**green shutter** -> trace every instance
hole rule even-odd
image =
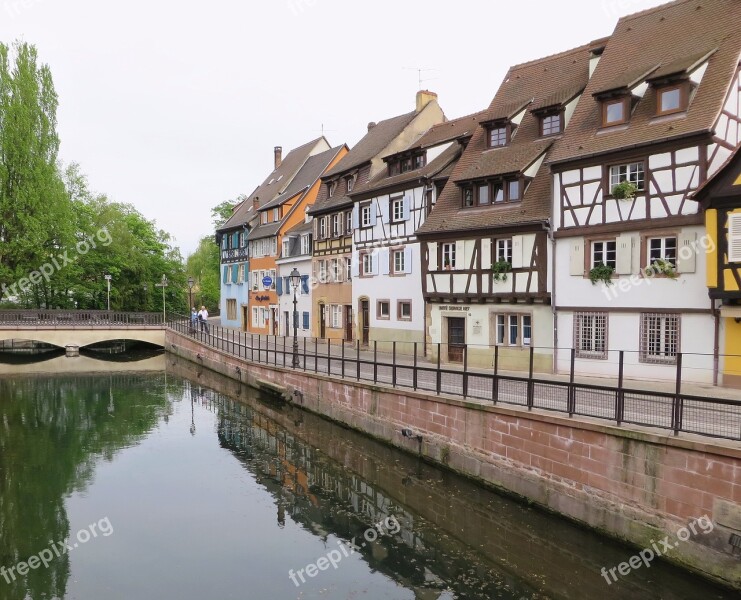
[[[223,283],[225,284],[227,283],[228,275],[228,266],[224,266],[223,269]]]

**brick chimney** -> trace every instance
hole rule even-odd
[[[276,169],[281,166],[282,160],[282,147],[277,145],[274,149],[274,168]]]
[[[256,212],[259,208],[260,204],[259,197],[255,197],[253,200],[253,207]]]
[[[437,100],[438,96],[436,93],[426,90],[421,90],[417,92],[416,99],[416,112],[418,113],[422,111],[432,100]]]

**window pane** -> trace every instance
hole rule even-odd
[[[531,317],[532,316],[526,315],[522,317],[523,341],[522,340],[523,346],[527,346],[531,345],[532,328]]]
[[[681,93],[680,89],[676,88],[675,89],[667,90],[660,92],[660,112],[666,112],[679,110],[681,106]]]
[[[514,315],[510,315],[509,320],[509,345],[518,345],[518,316]]]
[[[466,188],[464,191],[464,205],[465,207],[469,207],[473,206],[473,190],[470,188]]]
[[[520,199],[520,181],[510,181],[508,185],[509,187],[509,200],[511,201]]]
[[[478,187],[478,200],[480,205],[489,205],[489,190],[488,185],[483,185]]]
[[[621,100],[621,101],[612,103],[607,105],[606,110],[606,123],[614,123],[621,122],[625,120],[625,103]]]
[[[493,192],[494,202],[500,202],[504,201],[504,192],[503,188],[501,184],[495,184],[493,187]]]
[[[496,333],[496,344],[503,344],[505,335],[505,315],[497,315],[496,320],[497,318]]]
[[[491,130],[490,135],[490,144],[492,147],[497,146],[501,146],[506,145],[507,141],[507,132],[506,128],[496,128]]]

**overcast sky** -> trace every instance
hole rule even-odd
[[[273,146],[282,145],[285,152],[324,133],[332,145],[357,143],[369,123],[413,110],[418,83],[416,68],[424,68],[422,86],[438,93],[441,106],[450,119],[487,108],[508,66],[571,48],[611,33],[619,16],[662,4],[664,0],[427,0],[420,2],[405,0],[205,0],[0,0],[0,39],[7,44],[19,38],[37,46],[42,61],[50,65],[60,99],[59,122],[62,161],[80,163],[93,188],[116,201],[128,202],[173,235],[184,256],[193,251],[202,236],[211,234],[210,207],[254,189],[272,170]]]

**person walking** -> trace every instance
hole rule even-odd
[[[209,330],[208,319],[209,315],[207,310],[205,306],[202,306],[200,312],[198,313],[199,319],[201,323],[201,329],[204,330],[209,335]]]
[[[194,306],[191,310],[190,323],[190,334],[195,335],[198,325],[199,315]]]

